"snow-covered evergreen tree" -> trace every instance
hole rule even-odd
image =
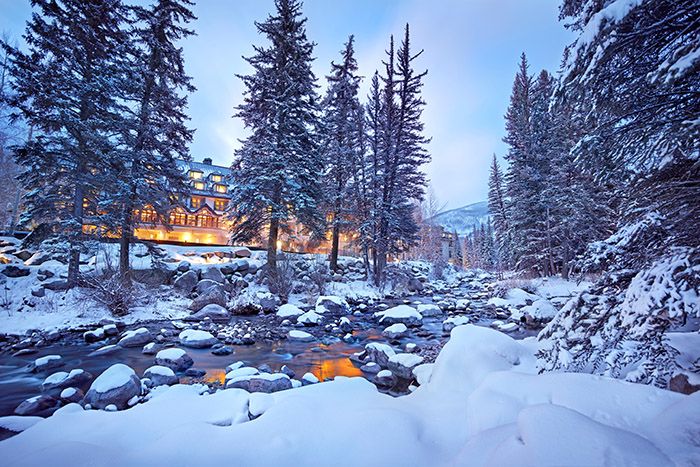
[[[302,17],[301,2],[297,0],[275,0],[276,13],[262,22],[256,22],[256,27],[271,43],[266,47],[256,46],[254,55],[246,59],[254,70],[251,75],[240,76],[245,86],[245,100],[236,110],[251,133],[236,153],[232,168],[236,187],[232,194],[230,216],[233,222],[233,240],[247,241],[267,229],[268,273],[275,275],[278,233],[292,221],[299,222],[317,234],[323,234],[324,222],[319,206],[321,191],[319,172],[322,162],[316,133],[319,107],[316,89],[316,79],[311,69],[313,45],[306,37],[306,19]]]
[[[505,180],[495,154],[494,153],[490,170],[489,180],[488,203],[489,211],[491,215],[496,244],[497,263],[502,267],[510,265],[511,251],[511,241],[510,237],[512,233],[509,226]]]
[[[560,12],[579,37],[566,51],[563,78],[559,91],[571,105],[579,120],[585,119],[591,126],[575,149],[579,161],[601,180],[626,180],[616,186],[621,202],[618,230],[605,241],[593,243],[581,264],[585,271],[602,271],[602,275],[590,290],[569,302],[541,334],[543,368],[591,371],[664,386],[679,369],[674,359],[675,351],[667,342],[666,332],[691,316],[700,316],[700,237],[697,233],[697,220],[700,216],[700,123],[697,104],[700,93],[700,37],[697,33],[700,11],[696,1],[679,2],[671,0],[629,2],[565,0]],[[599,164],[603,153],[609,166]]]
[[[342,53],[342,62],[331,64],[331,73],[327,78],[329,84],[326,97],[323,102],[324,152],[326,171],[324,179],[324,210],[330,219],[331,239],[330,268],[335,271],[337,264],[340,234],[354,224],[355,213],[352,198],[354,194],[351,183],[354,172],[364,169],[363,159],[357,153],[361,150],[358,144],[358,128],[362,123],[358,93],[360,78],[357,74],[358,69],[353,46],[354,38],[351,34]]]
[[[35,137],[18,151],[17,161],[25,170],[21,177],[27,191],[27,216],[35,221],[46,223],[70,242],[68,282],[71,287],[77,283],[86,206],[95,208],[98,202],[116,145],[113,136],[121,107],[118,101],[118,76],[121,72],[118,58],[123,55],[127,37],[124,26],[127,10],[119,0],[34,0],[32,4],[34,12],[25,32],[26,52],[4,44],[11,58],[11,71],[15,93],[11,101],[34,132]]]
[[[425,104],[421,96],[421,90],[427,71],[417,74],[412,64],[423,52],[411,52],[409,27],[407,23],[401,44],[395,53],[392,36],[385,64],[386,75],[382,77],[381,124],[379,143],[379,168],[376,196],[380,196],[376,214],[377,235],[373,247],[373,277],[375,284],[383,283],[384,270],[388,256],[405,250],[416,242],[418,229],[413,213],[415,201],[421,201],[426,183],[425,175],[419,168],[431,159],[425,148],[429,140],[423,134],[422,110]]]
[[[187,97],[180,92],[192,92],[194,88],[185,72],[182,51],[176,42],[194,33],[184,26],[195,18],[190,9],[192,3],[188,0],[158,0],[151,7],[133,7],[135,27],[131,36],[131,51],[126,57],[127,70],[123,82],[129,106],[124,115],[123,148],[114,160],[112,171],[116,184],[108,189],[109,195],[104,201],[104,210],[108,212],[116,206],[120,207],[115,214],[120,240],[120,252],[119,267],[122,278],[126,278],[129,267],[129,249],[135,223],[140,220],[133,215],[136,209],[147,209],[155,213],[157,223],[168,224],[168,214],[176,203],[175,193],[186,194],[188,190],[182,173],[175,160],[189,158],[188,145],[194,132],[186,127],[186,113]]]

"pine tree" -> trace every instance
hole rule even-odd
[[[381,109],[380,168],[378,187],[382,196],[377,213],[377,236],[374,245],[374,284],[383,284],[385,266],[389,255],[398,253],[410,247],[417,239],[418,227],[413,216],[414,202],[423,199],[426,182],[425,175],[419,168],[431,159],[424,146],[430,141],[423,134],[422,111],[425,103],[421,97],[421,90],[427,71],[416,74],[412,64],[422,53],[413,54],[410,49],[410,35],[408,23],[399,50],[394,53],[394,43],[392,35],[385,65],[386,76],[381,77],[383,84]]]
[[[323,233],[324,223],[318,205],[321,195],[318,171],[322,164],[315,131],[317,127],[318,98],[316,92],[316,79],[311,69],[313,45],[307,38],[305,28],[306,19],[302,17],[301,4],[298,0],[275,0],[276,14],[256,24],[257,30],[271,42],[268,47],[255,47],[255,55],[246,59],[254,70],[252,75],[240,76],[245,86],[245,101],[236,110],[251,133],[236,153],[233,166],[234,182],[238,188],[232,193],[230,213],[233,224],[233,240],[248,240],[258,235],[265,226],[267,230],[267,259],[268,275],[276,275],[277,240],[280,229],[285,229],[290,221],[298,221],[316,234]]]
[[[573,148],[578,163],[592,173],[600,184],[611,184],[620,202],[617,231],[604,241],[591,244],[579,265],[587,272],[597,272],[601,276],[587,292],[571,300],[540,335],[542,364],[544,370],[589,371],[665,387],[677,369],[676,350],[668,345],[667,330],[700,313],[696,290],[700,289],[700,238],[697,234],[697,220],[700,216],[700,125],[697,102],[700,89],[697,25],[700,19],[697,2],[666,1],[614,3],[609,1],[565,0],[560,11],[580,37],[566,50],[559,99],[571,106],[575,121],[589,124]],[[597,27],[593,32],[588,25],[594,20]]]
[[[15,93],[11,101],[37,136],[18,151],[17,163],[26,168],[20,179],[27,190],[27,217],[48,224],[70,244],[68,275],[69,286],[75,286],[78,280],[80,255],[85,214],[84,206],[93,207],[97,205],[116,144],[113,137],[114,122],[119,119],[120,108],[117,76],[122,72],[117,59],[123,55],[127,37],[124,26],[127,11],[119,0],[36,0],[32,2],[35,11],[24,36],[28,47],[26,53],[3,43],[11,58],[11,71]]]
[[[510,229],[512,241],[512,248],[513,260],[517,269],[529,269],[534,266],[533,259],[526,256],[532,251],[529,235],[535,233],[538,229],[533,207],[534,179],[534,152],[531,116],[532,112],[532,95],[533,81],[529,74],[526,56],[522,54],[519,70],[515,78],[509,106],[506,116],[506,130],[507,134],[504,140],[510,147],[505,159],[510,163],[506,176],[507,194],[510,201],[509,206]]]
[[[350,182],[355,172],[364,168],[358,156],[358,126],[360,122],[358,91],[360,78],[357,74],[357,63],[354,57],[353,42],[354,38],[351,34],[342,53],[342,63],[331,63],[331,73],[327,78],[329,85],[323,104],[324,110],[325,158],[327,173],[324,182],[326,209],[331,225],[331,242],[330,269],[336,271],[337,265],[340,233],[347,230],[352,221],[352,192]]]
[[[488,200],[489,211],[493,220],[493,226],[496,239],[498,258],[505,266],[510,264],[511,251],[510,228],[508,214],[505,182],[504,177],[499,165],[495,154],[494,153],[490,170]]]
[[[159,223],[168,224],[168,212],[175,206],[176,200],[173,193],[187,193],[184,177],[175,159],[185,159],[189,157],[187,145],[192,139],[192,131],[186,127],[187,116],[185,112],[188,98],[179,91],[191,92],[195,90],[185,72],[182,49],[177,47],[176,42],[194,33],[182,25],[196,19],[189,8],[193,4],[188,0],[159,0],[149,8],[134,7],[136,25],[127,62],[129,71],[123,84],[131,105],[125,115],[126,123],[123,135],[124,149],[115,160],[112,172],[118,180],[105,204],[109,206],[121,206],[117,221],[120,234],[120,254],[119,267],[122,278],[127,278],[129,267],[129,250],[135,222],[134,209],[146,208],[154,212]]]

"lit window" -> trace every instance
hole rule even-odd
[[[227,200],[219,199],[215,199],[215,204],[214,206],[216,211],[223,211],[226,209],[227,205]]]
[[[190,204],[191,208],[196,209],[200,208],[204,203],[204,198],[200,197],[192,197],[190,201]]]
[[[194,182],[194,188],[198,190],[204,190],[205,188],[205,184],[204,182],[196,181],[198,182]]]
[[[189,173],[189,178],[195,180],[201,179],[203,175],[203,172],[195,170],[190,170]]]
[[[212,175],[211,176],[211,180],[214,182],[221,182],[223,177],[221,177],[223,176],[218,174],[214,174]]]
[[[227,188],[226,185],[220,184],[216,184],[214,187],[216,192],[221,193],[225,193],[227,192]]]

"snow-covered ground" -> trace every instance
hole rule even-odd
[[[395,398],[383,394],[363,378],[342,379],[269,394],[251,394],[239,389],[221,390],[213,394],[200,394],[206,387],[180,385],[155,389],[148,402],[120,412],[84,410],[77,404],[68,405],[46,420],[31,419],[25,424],[13,417],[8,424],[29,426],[23,433],[0,443],[0,457],[5,465],[22,466],[45,465],[243,465],[578,465],[697,465],[700,461],[700,393],[688,396],[646,386],[591,375],[559,373],[536,375],[533,340],[517,341],[495,330],[468,325],[456,327],[439,356],[426,383],[407,396]]]

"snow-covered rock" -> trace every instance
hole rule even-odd
[[[277,316],[282,318],[295,317],[304,314],[304,311],[292,304],[287,303],[282,305],[278,310],[276,314]]]
[[[456,316],[445,319],[442,326],[443,331],[448,333],[452,331],[456,326],[464,325],[469,323],[469,318],[466,316]]]
[[[197,321],[201,321],[208,318],[209,319],[216,322],[227,322],[231,319],[228,310],[218,303],[211,303],[204,306],[198,311],[186,318],[188,320]]]
[[[390,357],[388,361],[388,369],[395,375],[400,378],[407,379],[412,379],[413,375],[412,370],[423,362],[423,358],[415,354],[409,353],[399,353],[401,354],[396,354]]]
[[[315,305],[315,312],[318,314],[323,314],[327,312],[334,314],[347,314],[349,311],[349,306],[346,300],[340,297],[328,295],[329,296],[319,296]]]
[[[226,388],[236,388],[243,389],[251,393],[256,392],[272,393],[292,388],[291,380],[286,374],[280,373],[263,373],[261,374],[235,377],[226,383]]]
[[[137,347],[142,346],[152,341],[153,337],[150,331],[146,327],[142,327],[134,330],[125,331],[122,335],[121,339],[119,340],[118,345],[122,347]]]
[[[42,391],[47,392],[59,391],[68,387],[82,387],[92,380],[92,374],[81,369],[74,369],[69,372],[60,372],[54,373],[47,377],[42,384]]]
[[[59,406],[59,401],[55,398],[49,395],[40,395],[27,399],[18,405],[14,412],[16,415],[27,416],[46,416],[53,412]]]
[[[224,284],[225,278],[220,269],[214,266],[210,266],[201,272],[201,279],[205,279]]]
[[[45,355],[47,356],[40,357],[35,360],[32,366],[32,372],[38,372],[47,371],[53,369],[63,366],[65,363],[63,359],[60,355]]]
[[[173,285],[175,289],[186,295],[190,294],[197,284],[199,279],[197,272],[192,270],[189,270],[174,280]]]
[[[407,334],[408,329],[405,324],[401,323],[396,323],[386,328],[382,331],[382,335],[391,340],[396,339],[403,337]]]
[[[315,384],[319,382],[319,380],[313,373],[307,372],[302,377],[301,381],[303,385]]]
[[[191,367],[194,363],[192,359],[183,349],[175,348],[168,348],[159,351],[156,355],[155,360],[155,365],[166,366],[177,372],[184,371]]]
[[[380,370],[375,376],[374,381],[378,386],[385,387],[389,387],[393,386],[396,382],[396,378],[390,370]]]
[[[318,314],[311,310],[298,316],[297,323],[309,326],[310,325],[318,325],[322,319],[321,315]]]
[[[417,307],[417,311],[424,317],[439,316],[443,314],[443,310],[438,306],[434,304],[418,304]]]
[[[373,313],[375,318],[379,318],[379,322],[383,324],[388,324],[403,323],[409,326],[421,326],[423,316],[414,308],[408,305],[399,305],[380,312]]]
[[[365,345],[365,351],[367,355],[366,361],[374,362],[381,366],[381,367],[386,368],[388,364],[389,358],[393,356],[396,352],[388,345],[380,343],[373,342]]]
[[[126,365],[118,363],[109,367],[94,380],[85,396],[84,400],[86,404],[90,404],[91,408],[103,409],[110,405],[114,405],[118,409],[124,409],[128,407],[128,402],[133,398],[141,395],[141,382],[133,369]]]
[[[150,381],[150,385],[154,387],[164,385],[170,386],[179,383],[179,378],[175,374],[173,370],[166,366],[156,365],[150,367],[144,371],[144,378],[148,378]]]
[[[182,346],[194,348],[208,348],[219,342],[212,334],[206,331],[194,329],[186,329],[179,334],[178,339]]]
[[[291,330],[288,334],[288,339],[292,341],[305,342],[310,342],[315,340],[314,336],[306,332],[297,330]]]

